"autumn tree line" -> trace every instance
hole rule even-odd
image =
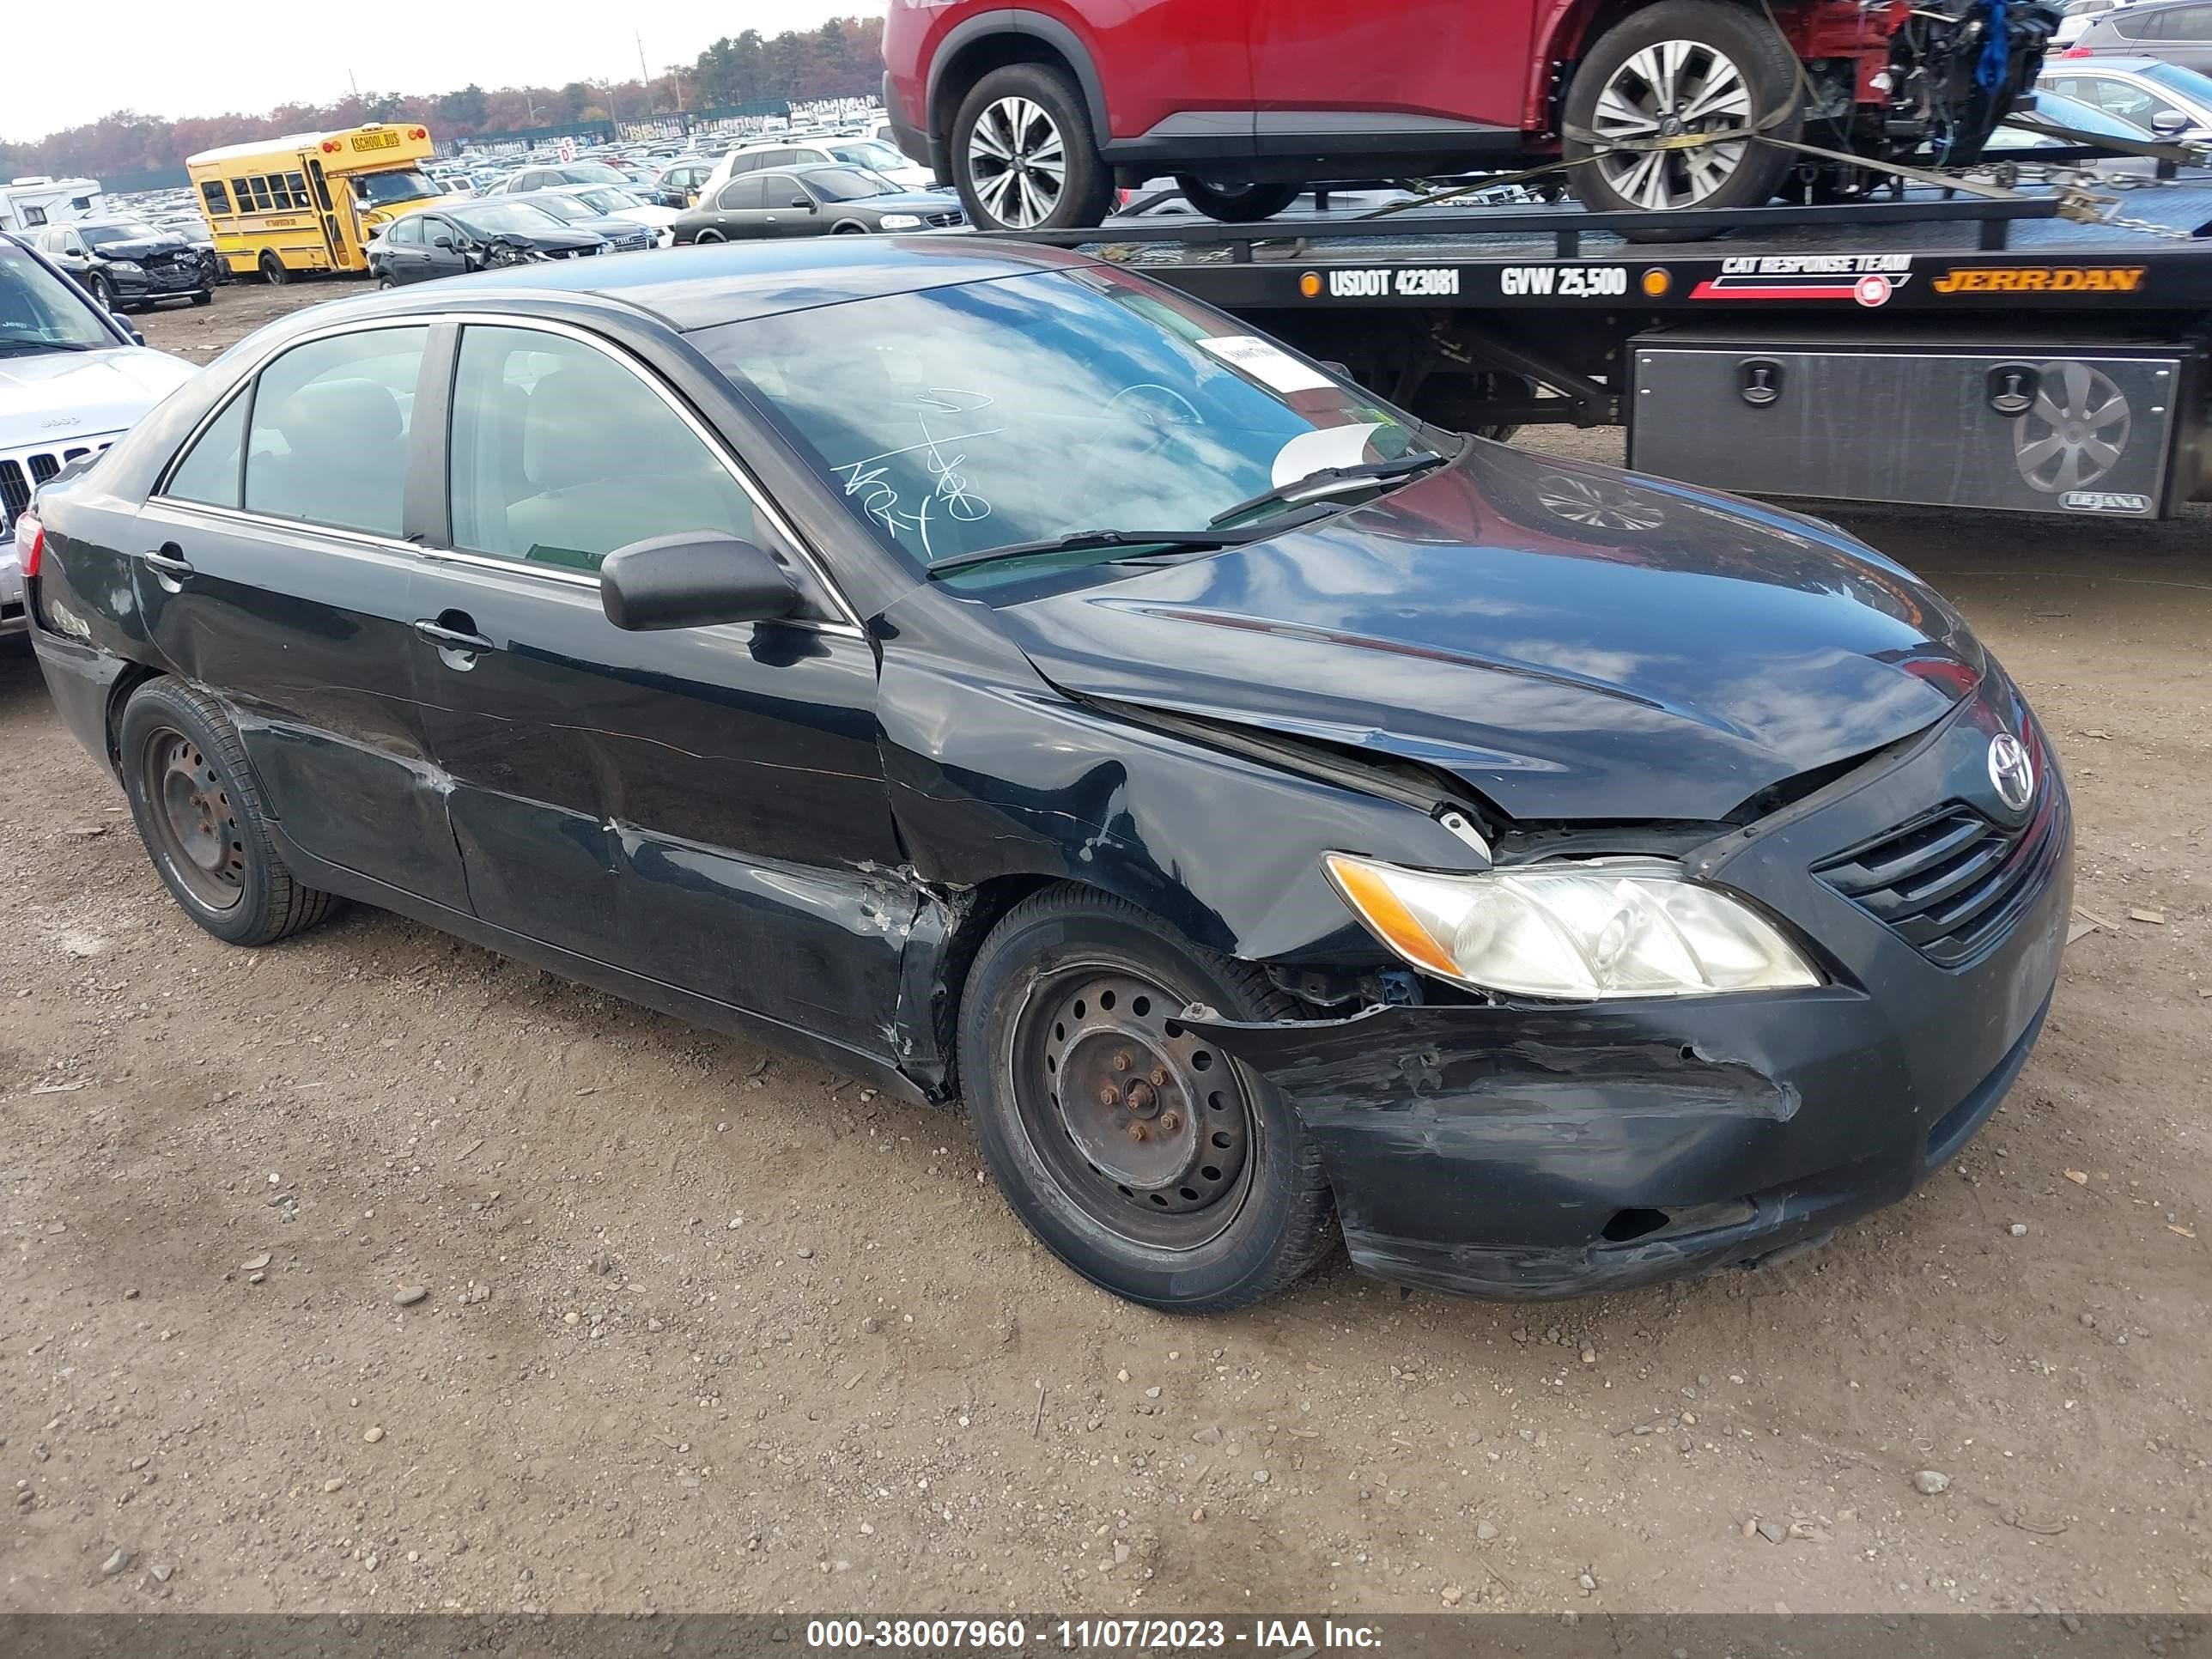
[[[714,42],[690,65],[641,82],[635,78],[489,90],[474,83],[444,93],[361,94],[324,104],[292,103],[258,114],[234,113],[173,119],[122,110],[27,143],[0,143],[0,178],[34,174],[118,179],[178,170],[187,155],[209,148],[295,132],[334,129],[378,120],[422,121],[441,139],[596,120],[632,121],[674,111],[860,95],[878,90],[882,72],[881,18],[835,18],[813,29],[765,36],[753,28]]]

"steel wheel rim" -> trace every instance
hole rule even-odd
[[[1062,1193],[1093,1221],[1120,1237],[1156,1250],[1189,1251],[1211,1244],[1232,1225],[1251,1188],[1257,1116],[1245,1082],[1228,1056],[1175,1019],[1184,1001],[1150,980],[1116,965],[1091,964],[1063,969],[1033,987],[1014,1023],[1012,1096],[1024,1135]]]
[[[1613,71],[1600,91],[1590,126],[1600,142],[1650,141],[1747,127],[1752,119],[1749,87],[1740,67],[1723,52],[1704,42],[1668,40],[1634,53]],[[1609,188],[1625,199],[1649,210],[1680,210],[1706,200],[1734,178],[1746,155],[1747,141],[1674,150],[1635,150],[1601,154],[1592,162]]]
[[[2131,429],[2131,414],[2126,397],[2107,375],[2086,362],[2073,361],[2045,365],[2034,403],[2014,427],[2015,459],[2023,481],[2041,493],[2063,493],[2084,488],[2101,479],[2121,458]]]
[[[171,727],[150,732],[140,753],[150,817],[162,863],[198,902],[211,911],[227,911],[243,901],[246,864],[242,833],[222,781],[197,742]]]
[[[1067,161],[1065,141],[1055,122],[1042,104],[1025,96],[1010,95],[994,101],[982,111],[971,129],[967,146],[969,173],[977,200],[996,221],[1012,228],[1030,228],[1042,222],[1058,207],[1065,187]]]

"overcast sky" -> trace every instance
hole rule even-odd
[[[27,0],[9,5],[1,57],[10,67],[0,88],[0,139],[23,142],[125,108],[169,118],[266,109],[291,101],[327,101],[349,91],[350,76],[362,91],[438,92],[474,82],[490,88],[638,76],[640,30],[651,71],[692,60],[712,40],[752,27],[767,33],[817,25],[830,16],[879,14],[880,0],[660,0],[628,6],[603,0],[450,0],[431,7],[339,7],[304,5],[201,10],[167,0],[107,0],[94,8]]]

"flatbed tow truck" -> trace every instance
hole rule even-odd
[[[1429,420],[1495,436],[1530,423],[1625,426],[1632,468],[1754,495],[2156,519],[2212,496],[2207,351],[2212,337],[2212,173],[2152,144],[2157,176],[2081,187],[2071,174],[1999,189],[1913,185],[1873,201],[1670,214],[1670,224],[1712,240],[1624,240],[1624,227],[1649,232],[1649,216],[1594,215],[1568,204],[1467,209],[1417,203],[1380,217],[1318,213],[1249,225],[1134,217],[1088,230],[1020,234],[1087,249],[1253,322]]]

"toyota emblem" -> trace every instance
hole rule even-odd
[[[2032,799],[2035,782],[2033,763],[2023,744],[2009,732],[2001,732],[1990,743],[1987,761],[1990,776],[1999,799],[2014,812],[2026,811]]]

